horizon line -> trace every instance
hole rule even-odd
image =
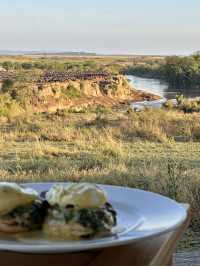
[[[15,50],[11,49],[0,49],[0,56],[5,55],[9,56],[13,55],[17,56],[18,55],[57,55],[62,55],[67,54],[65,55],[84,56],[110,56],[177,56],[175,55],[182,56],[191,55],[196,52],[178,53],[174,52],[174,53],[150,53],[152,52],[146,53],[148,52],[140,53],[114,53],[110,52],[106,53],[97,52],[89,51],[68,51],[60,49],[56,50],[46,49],[48,50],[40,49],[33,49],[29,50],[19,49]]]

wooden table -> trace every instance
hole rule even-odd
[[[174,231],[155,238],[150,240],[147,240],[132,244],[98,250],[91,251],[87,251],[76,253],[52,255],[42,255],[38,254],[34,255],[28,254],[23,254],[11,252],[0,252],[0,266],[62,266],[148,266],[168,266],[172,265],[172,256],[175,249],[178,241],[182,236],[187,228],[189,224],[190,218],[190,211],[188,205],[183,205],[187,210],[188,214],[187,219]]]

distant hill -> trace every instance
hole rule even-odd
[[[70,56],[94,56],[98,55],[96,53],[86,52],[81,52],[61,51],[21,51],[15,50],[17,51],[9,50],[0,50],[0,55],[60,55],[65,56],[63,55]]]

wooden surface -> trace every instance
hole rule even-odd
[[[174,254],[173,259],[173,266],[199,266],[200,264],[200,249],[199,251],[183,252],[178,253]]]
[[[88,251],[77,253],[53,255],[36,255],[24,254],[8,252],[0,252],[0,266],[12,266],[10,265],[19,266],[69,266],[172,266],[172,255],[178,241],[183,234],[187,227],[190,219],[190,214],[188,205],[184,207],[188,210],[188,217],[178,229],[171,233],[165,234],[161,236],[148,240],[142,241],[138,243],[115,247],[92,251]],[[174,257],[175,266],[178,261],[181,257]],[[181,266],[181,263],[176,265]]]
[[[182,205],[187,211],[187,217],[183,223],[174,231],[165,236],[165,239],[161,245],[160,248],[152,261],[150,265],[153,266],[162,266],[164,261],[166,264],[167,265],[172,265],[172,256],[174,251],[175,251],[178,241],[181,239],[188,227],[191,219],[191,212],[190,208],[188,204],[182,204]]]

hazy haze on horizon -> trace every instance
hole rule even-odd
[[[8,0],[3,2],[0,0],[0,8],[1,12],[0,25],[0,50],[67,51],[85,51],[109,54],[190,54],[200,49],[200,18],[199,14],[200,8],[200,1],[196,0],[170,0],[166,1],[152,0],[139,0],[141,1],[129,0],[118,1],[110,0],[83,0],[66,1],[62,0],[55,1],[51,0],[40,1],[38,0]]]

